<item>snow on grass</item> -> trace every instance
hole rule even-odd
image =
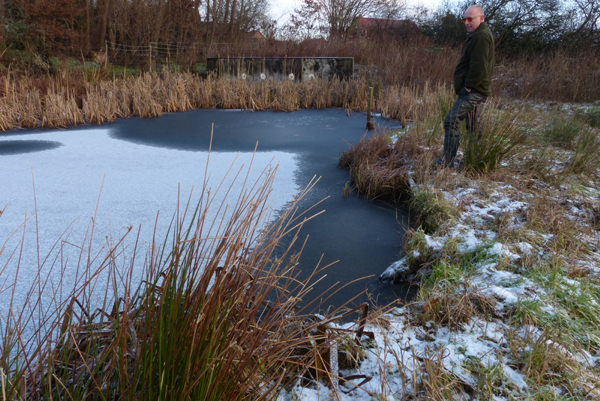
[[[515,116],[525,109],[518,126],[528,131],[528,141],[518,154],[501,161],[502,168],[485,174],[431,168],[430,158],[441,152],[439,143],[427,143],[431,148],[424,152],[427,132],[421,129],[412,139],[414,146],[394,147],[408,162],[394,168],[404,168],[410,185],[411,207],[416,211],[419,227],[409,233],[404,246],[405,256],[387,268],[379,278],[385,281],[404,282],[420,286],[415,300],[382,316],[374,316],[367,330],[374,331],[375,341],[366,350],[367,357],[356,369],[342,371],[341,375],[361,373],[372,377],[371,381],[339,398],[348,400],[431,399],[600,399],[600,184],[597,159],[576,146],[572,136],[566,143],[567,132],[556,131],[553,143],[547,135],[550,121],[568,129],[577,123],[590,132],[580,121],[581,105],[536,105],[515,101]],[[294,388],[294,396],[286,395],[287,399],[335,399],[338,395],[323,383]],[[584,169],[575,174],[571,161],[585,156]],[[407,132],[391,135],[395,144]]]
[[[421,298],[378,318],[366,328],[374,333],[375,341],[365,348],[367,356],[356,369],[339,371],[341,376],[361,374],[372,378],[369,382],[347,393],[336,393],[332,386],[321,382],[303,386],[299,383],[281,396],[282,400],[321,400],[338,398],[342,400],[405,399],[416,396],[425,399],[471,399],[472,393],[483,399],[505,400],[563,396],[578,399],[600,399],[600,332],[598,325],[600,313],[600,233],[590,225],[600,209],[600,193],[595,182],[577,188],[568,185],[559,192],[542,181],[523,186],[487,181],[485,191],[477,179],[464,179],[457,189],[442,191],[444,198],[459,212],[432,233],[417,232],[419,239],[413,249],[409,239],[405,257],[389,266],[379,277],[385,281],[415,280],[421,284]],[[471,296],[472,315],[452,328],[440,314],[451,313],[447,308],[461,308]],[[560,230],[569,219],[575,226],[569,228],[584,245],[575,252]],[[425,255],[439,255],[427,260],[420,278],[411,267],[411,262]],[[434,277],[441,272],[435,261],[436,257],[446,261],[442,265],[447,270],[438,282]],[[547,204],[547,212],[534,202],[541,196]],[[477,303],[489,299],[492,310],[486,310]],[[341,389],[353,387],[341,384]]]

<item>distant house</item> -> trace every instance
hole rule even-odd
[[[247,37],[252,41],[261,41],[266,39],[262,33],[258,30],[254,30],[247,33]]]
[[[416,24],[410,20],[398,20],[371,18],[365,18],[360,16],[356,21],[352,29],[352,36],[360,38],[375,38],[392,37],[398,39],[406,39],[420,34],[420,30]]]

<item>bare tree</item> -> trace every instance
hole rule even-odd
[[[404,0],[303,0],[302,4],[295,12],[293,19],[294,23],[304,23],[310,25],[316,20],[322,35],[331,37],[346,38],[354,24],[360,16],[383,18],[390,19],[397,18],[404,4]]]
[[[517,51],[521,48],[528,48],[532,50],[538,50],[558,40],[565,30],[564,0],[481,0],[481,4],[485,10],[486,20],[490,25],[495,35],[497,49]],[[461,4],[464,11],[470,4],[469,0],[464,0]]]
[[[268,0],[206,0],[203,12],[203,19],[210,28],[210,32],[209,36],[211,40],[234,39],[242,32],[246,32],[260,27],[267,18],[268,10]]]
[[[600,0],[573,0],[574,6],[573,15],[577,15],[580,17],[572,19],[576,25],[573,30],[576,34],[597,32],[599,28],[600,14]]]

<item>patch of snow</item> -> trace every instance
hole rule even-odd
[[[514,384],[518,387],[522,389],[527,388],[527,384],[523,375],[506,365],[503,365],[503,371],[506,377]]]
[[[425,235],[425,240],[428,247],[435,251],[437,251],[442,250],[444,246],[444,242],[442,238],[437,238],[427,235]]]
[[[512,252],[504,245],[500,243],[496,242],[495,242],[493,246],[487,251],[491,255],[497,255],[501,257],[505,257],[512,261],[519,260],[520,256],[519,255]]]
[[[380,275],[380,280],[385,281],[390,281],[388,282],[394,281],[401,276],[410,273],[410,269],[407,263],[406,258],[402,258],[391,265]]]
[[[460,244],[458,246],[458,250],[462,253],[467,253],[473,251],[482,245],[483,241],[487,237],[482,237],[482,232],[467,227],[463,225],[459,224],[451,234],[452,237],[460,240]]]
[[[501,299],[504,304],[510,304],[518,302],[519,297],[507,288],[495,286],[492,286],[484,290],[484,293],[490,293]]]
[[[521,253],[526,254],[533,254],[534,247],[530,244],[526,242],[520,242],[516,244],[516,246]]]

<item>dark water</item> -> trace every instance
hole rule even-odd
[[[37,140],[5,140],[0,143],[0,156],[5,155],[11,155],[41,151],[55,149],[62,145],[60,142],[53,141]]]
[[[315,176],[322,178],[300,205],[302,210],[327,197],[314,211],[327,210],[323,214],[306,223],[301,232],[301,239],[308,237],[299,264],[305,276],[321,261],[321,266],[337,262],[323,272],[328,276],[316,285],[311,294],[321,310],[342,305],[364,290],[368,291],[351,302],[350,306],[367,301],[381,305],[410,296],[409,288],[380,282],[377,276],[401,256],[402,236],[409,222],[406,211],[388,203],[370,201],[354,193],[344,197],[343,188],[350,179],[348,171],[337,167],[339,155],[364,136],[366,120],[364,113],[348,116],[341,110],[303,110],[291,113],[226,111],[222,110],[194,110],[183,113],[168,114],[156,119],[121,119],[111,125],[114,138],[147,145],[189,150],[208,150],[211,128],[214,122],[213,152],[226,151],[253,152],[258,141],[257,151],[287,151],[299,155],[299,170],[296,176],[298,186],[302,188]],[[340,286],[357,279],[371,276],[347,286],[329,298],[318,296],[338,282]]]

